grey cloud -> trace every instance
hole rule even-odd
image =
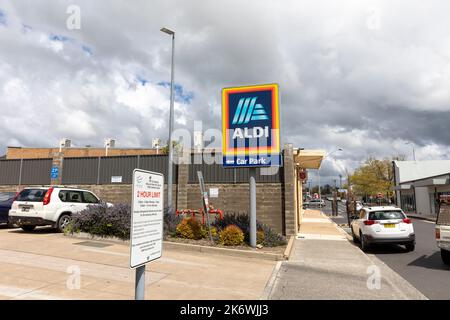
[[[413,141],[419,150],[434,146],[443,151],[436,156],[448,158],[450,147],[447,131],[450,107],[450,95],[447,90],[450,80],[450,58],[448,4],[443,2],[373,1],[368,4],[358,1],[348,1],[345,5],[332,1],[132,1],[77,1],[82,13],[82,30],[69,31],[65,26],[67,1],[49,1],[38,4],[17,0],[0,6],[7,13],[8,27],[0,26],[0,71],[0,89],[14,78],[20,79],[27,88],[25,101],[16,93],[0,93],[0,105],[3,111],[2,121],[15,124],[1,127],[0,149],[11,143],[40,146],[54,144],[62,135],[76,137],[79,144],[100,144],[105,136],[117,137],[119,145],[149,145],[152,137],[167,137],[167,126],[158,124],[167,120],[168,94],[167,88],[149,91],[153,101],[145,100],[132,107],[117,101],[117,90],[140,76],[148,80],[151,87],[170,78],[170,38],[158,30],[164,25],[176,31],[176,82],[195,95],[190,104],[180,106],[177,116],[185,118],[187,125],[176,125],[192,130],[193,120],[202,120],[204,129],[211,127],[220,128],[220,91],[225,86],[275,82],[280,84],[283,140],[302,147],[332,150],[339,146],[344,148],[344,153],[335,156],[351,169],[369,155],[384,157],[410,151],[403,141]],[[86,134],[54,125],[60,118],[54,113],[69,114],[73,108],[87,115],[86,125],[94,131]],[[39,43],[38,33],[63,35],[73,38],[77,44],[65,43],[62,52],[55,52]],[[33,28],[25,37],[8,22],[15,19],[18,24],[25,23]],[[327,161],[323,169],[324,177],[336,175],[339,170]],[[367,25],[374,7],[379,14],[375,29]],[[16,128],[21,119],[12,110],[28,114],[23,121],[25,128]],[[92,49],[93,55],[88,57],[80,50],[83,44]]]

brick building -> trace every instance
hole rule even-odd
[[[0,191],[17,191],[26,186],[41,185],[63,185],[92,190],[104,200],[114,203],[125,203],[131,201],[131,177],[133,168],[137,168],[164,173],[167,182],[167,156],[145,153],[156,151],[152,149],[109,149],[107,157],[93,153],[84,153],[96,148],[66,148],[59,154],[59,149],[11,148],[8,159],[0,160]],[[287,235],[295,235],[298,231],[303,212],[302,205],[304,181],[301,175],[306,169],[319,169],[325,152],[320,150],[304,150],[295,148],[290,144],[285,144],[283,152],[283,166],[270,175],[258,169],[257,178],[257,219],[273,227],[277,232]],[[194,163],[175,164],[173,187],[173,199],[177,209],[201,209],[201,200],[196,171],[203,171],[206,189],[211,192],[211,187],[217,191],[219,196],[210,198],[211,205],[226,212],[248,212],[249,204],[248,168],[236,168],[226,169],[219,163],[210,164],[203,162],[198,164]],[[57,167],[58,177],[51,177],[50,171]],[[111,151],[123,152],[119,157]],[[97,148],[99,153],[106,150]],[[81,149],[77,155],[76,149]]]
[[[60,152],[59,148],[29,148],[8,146],[5,157],[7,159],[29,159],[52,158],[55,154]],[[64,157],[72,158],[85,157],[102,157],[106,156],[106,148],[90,147],[70,147],[68,148],[62,148],[61,152]],[[109,148],[108,151],[107,156],[121,156],[144,155],[154,155],[163,153],[161,149],[137,148]]]

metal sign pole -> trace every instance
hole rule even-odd
[[[144,300],[145,292],[145,265],[136,268],[135,277],[135,300]]]
[[[256,234],[257,232],[256,227],[257,229],[256,222],[256,168],[252,166],[249,170],[250,204],[250,246],[254,248],[256,248]]]
[[[199,180],[200,189],[202,197],[202,203],[204,211],[205,212],[208,226],[208,231],[211,244],[212,243],[214,243],[212,236],[211,229],[210,219],[209,214],[209,205],[208,194],[204,185],[204,181],[203,176],[201,171],[197,171],[198,180]]]

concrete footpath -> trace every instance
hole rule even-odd
[[[373,255],[366,254],[350,241],[350,237],[340,228],[326,216],[319,211],[313,210],[307,210],[302,221],[300,232],[295,241],[293,251],[289,261],[279,262],[277,274],[273,274],[272,285],[267,294],[268,298],[273,299],[331,299],[335,300],[352,299],[372,300],[377,299],[426,299],[426,297],[395,272]]]
[[[134,299],[134,270],[129,270],[129,247],[126,245],[66,237],[47,228],[39,228],[34,232],[26,233],[19,229],[8,229],[0,228],[0,299]],[[162,258],[147,265],[145,299],[215,299],[260,299],[277,261],[245,257],[231,257],[226,255],[168,249],[164,250]]]

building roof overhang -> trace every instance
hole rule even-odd
[[[325,156],[325,151],[323,150],[306,150],[297,148],[293,150],[294,156],[294,163],[301,168],[308,169],[319,169],[321,165],[322,161]]]

